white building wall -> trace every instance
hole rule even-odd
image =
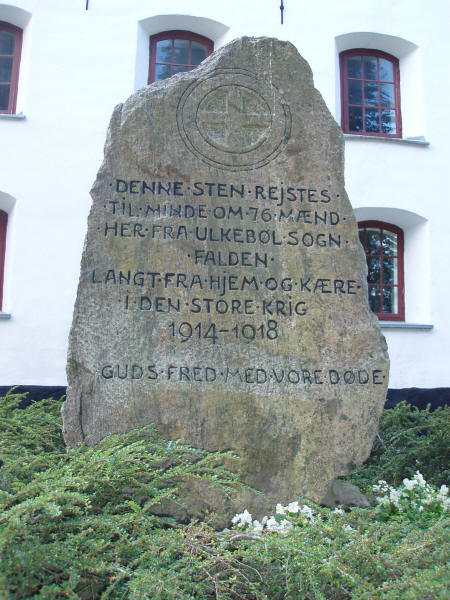
[[[89,191],[101,161],[107,126],[113,108],[146,82],[148,67],[148,36],[169,29],[188,29],[212,38],[216,48],[241,35],[272,36],[292,41],[311,66],[316,84],[333,115],[340,121],[339,51],[353,47],[371,47],[394,54],[400,61],[404,137],[424,138],[430,145],[404,141],[346,138],[346,189],[359,218],[379,218],[401,226],[405,232],[406,324],[433,325],[433,329],[384,329],[392,361],[390,387],[448,387],[447,356],[450,345],[450,316],[449,305],[450,263],[448,225],[450,214],[446,176],[450,164],[448,110],[450,87],[446,64],[449,53],[450,6],[446,0],[365,0],[324,0],[313,3],[285,0],[285,24],[280,24],[279,0],[230,0],[221,3],[208,0],[167,0],[164,4],[142,0],[89,0],[89,10],[85,10],[86,0],[12,0],[0,2],[0,19],[24,28],[24,37],[17,112],[23,112],[26,118],[0,117],[0,208],[9,213],[3,311],[12,317],[0,319],[0,384],[65,385],[66,347],[78,279],[80,259],[90,204]]]

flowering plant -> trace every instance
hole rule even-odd
[[[312,509],[306,505],[301,506],[296,500],[285,506],[281,504],[276,504],[276,512],[275,516],[265,516],[260,520],[252,520],[252,515],[246,510],[239,514],[236,514],[232,521],[233,526],[249,530],[253,533],[259,534],[265,531],[276,532],[286,536],[294,526],[306,526],[315,522],[316,518]]]
[[[276,505],[275,515],[268,516],[264,516],[261,521],[252,519],[252,515],[246,509],[241,513],[235,515],[232,520],[232,526],[246,531],[254,535],[259,535],[264,532],[273,532],[278,533],[284,536],[292,532],[297,528],[303,528],[318,525],[322,527],[324,522],[320,514],[309,506],[305,504],[301,505],[298,501],[294,501],[284,506],[280,503]],[[328,517],[334,520],[345,514],[342,509],[337,508],[330,512]],[[341,524],[344,530],[349,531],[353,531],[352,527],[347,524]]]
[[[380,494],[376,496],[377,505],[377,509],[382,519],[387,520],[391,518],[405,517],[411,520],[416,520],[433,516],[442,515],[448,511],[450,507],[450,500],[448,497],[448,486],[442,485],[439,490],[427,483],[421,473],[417,471],[412,479],[405,478],[400,486],[396,488],[389,486],[385,480],[379,480],[378,484],[373,486],[373,492]]]

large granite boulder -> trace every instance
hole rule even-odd
[[[104,160],[91,193],[93,198],[71,333],[67,368],[69,387],[63,410],[65,442],[71,447],[83,441],[93,445],[107,435],[154,423],[163,436],[210,450],[231,449],[241,456],[239,469],[245,482],[266,494],[265,498],[243,490],[233,505],[225,498],[194,486],[187,490],[187,514],[201,516],[206,508],[214,508],[225,518],[246,506],[257,514],[302,496],[323,502],[336,477],[347,474],[368,457],[386,395],[388,379],[388,359],[385,341],[367,302],[366,267],[352,210],[344,188],[344,146],[342,133],[313,84],[311,69],[291,44],[273,39],[241,38],[218,50],[195,70],[148,86],[115,108],[109,129]]]

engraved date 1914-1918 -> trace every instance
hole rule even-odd
[[[237,339],[246,341],[249,343],[257,339],[266,339],[272,341],[278,338],[279,333],[277,321],[271,319],[266,322],[259,325],[255,325],[248,323],[242,325],[238,324],[233,327],[225,328],[219,326],[215,323],[198,323],[194,325],[186,321],[179,323],[172,321],[169,326],[172,337],[181,338],[181,343],[185,343],[190,341],[203,339],[215,344],[220,340],[222,336],[230,335]]]

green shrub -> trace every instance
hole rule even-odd
[[[402,401],[395,408],[383,411],[378,434],[375,440],[370,457],[365,464],[352,474],[350,480],[366,492],[381,479],[388,481],[392,485],[398,486],[405,477],[411,478],[418,469],[425,479],[434,486],[439,486],[449,480],[449,462],[450,432],[449,427],[450,407],[441,407],[432,412],[429,406],[424,410],[420,410]]]
[[[160,439],[153,429],[146,429],[119,436],[112,436],[93,448],[82,447],[66,453],[61,437],[60,403],[50,400],[35,404],[24,410],[15,410],[22,396],[12,393],[0,401],[0,598],[7,600],[35,599],[128,600],[283,600],[343,600],[347,599],[434,600],[447,598],[448,520],[437,513],[419,527],[412,521],[400,517],[387,522],[378,521],[378,511],[356,509],[343,513],[310,504],[308,511],[294,501],[289,507],[294,525],[289,529],[255,532],[238,528],[218,533],[204,523],[181,524],[156,517],[151,510],[162,497],[179,501],[178,486],[189,477],[201,478],[232,493],[237,478],[221,466],[225,455],[210,454]],[[410,448],[416,447],[416,457],[428,456],[429,438],[411,424],[405,406],[396,409],[410,432],[404,438],[407,450],[395,441],[384,444],[389,454],[395,447],[400,458],[399,467],[376,448],[376,463],[359,470],[358,478],[374,485],[380,477],[381,464],[387,464],[400,479],[408,475],[411,464],[402,455],[412,456]],[[442,412],[428,413],[428,432],[433,440],[439,438],[430,421],[442,421]],[[280,507],[274,520],[281,518],[284,507]],[[419,467],[413,462],[413,472]]]

